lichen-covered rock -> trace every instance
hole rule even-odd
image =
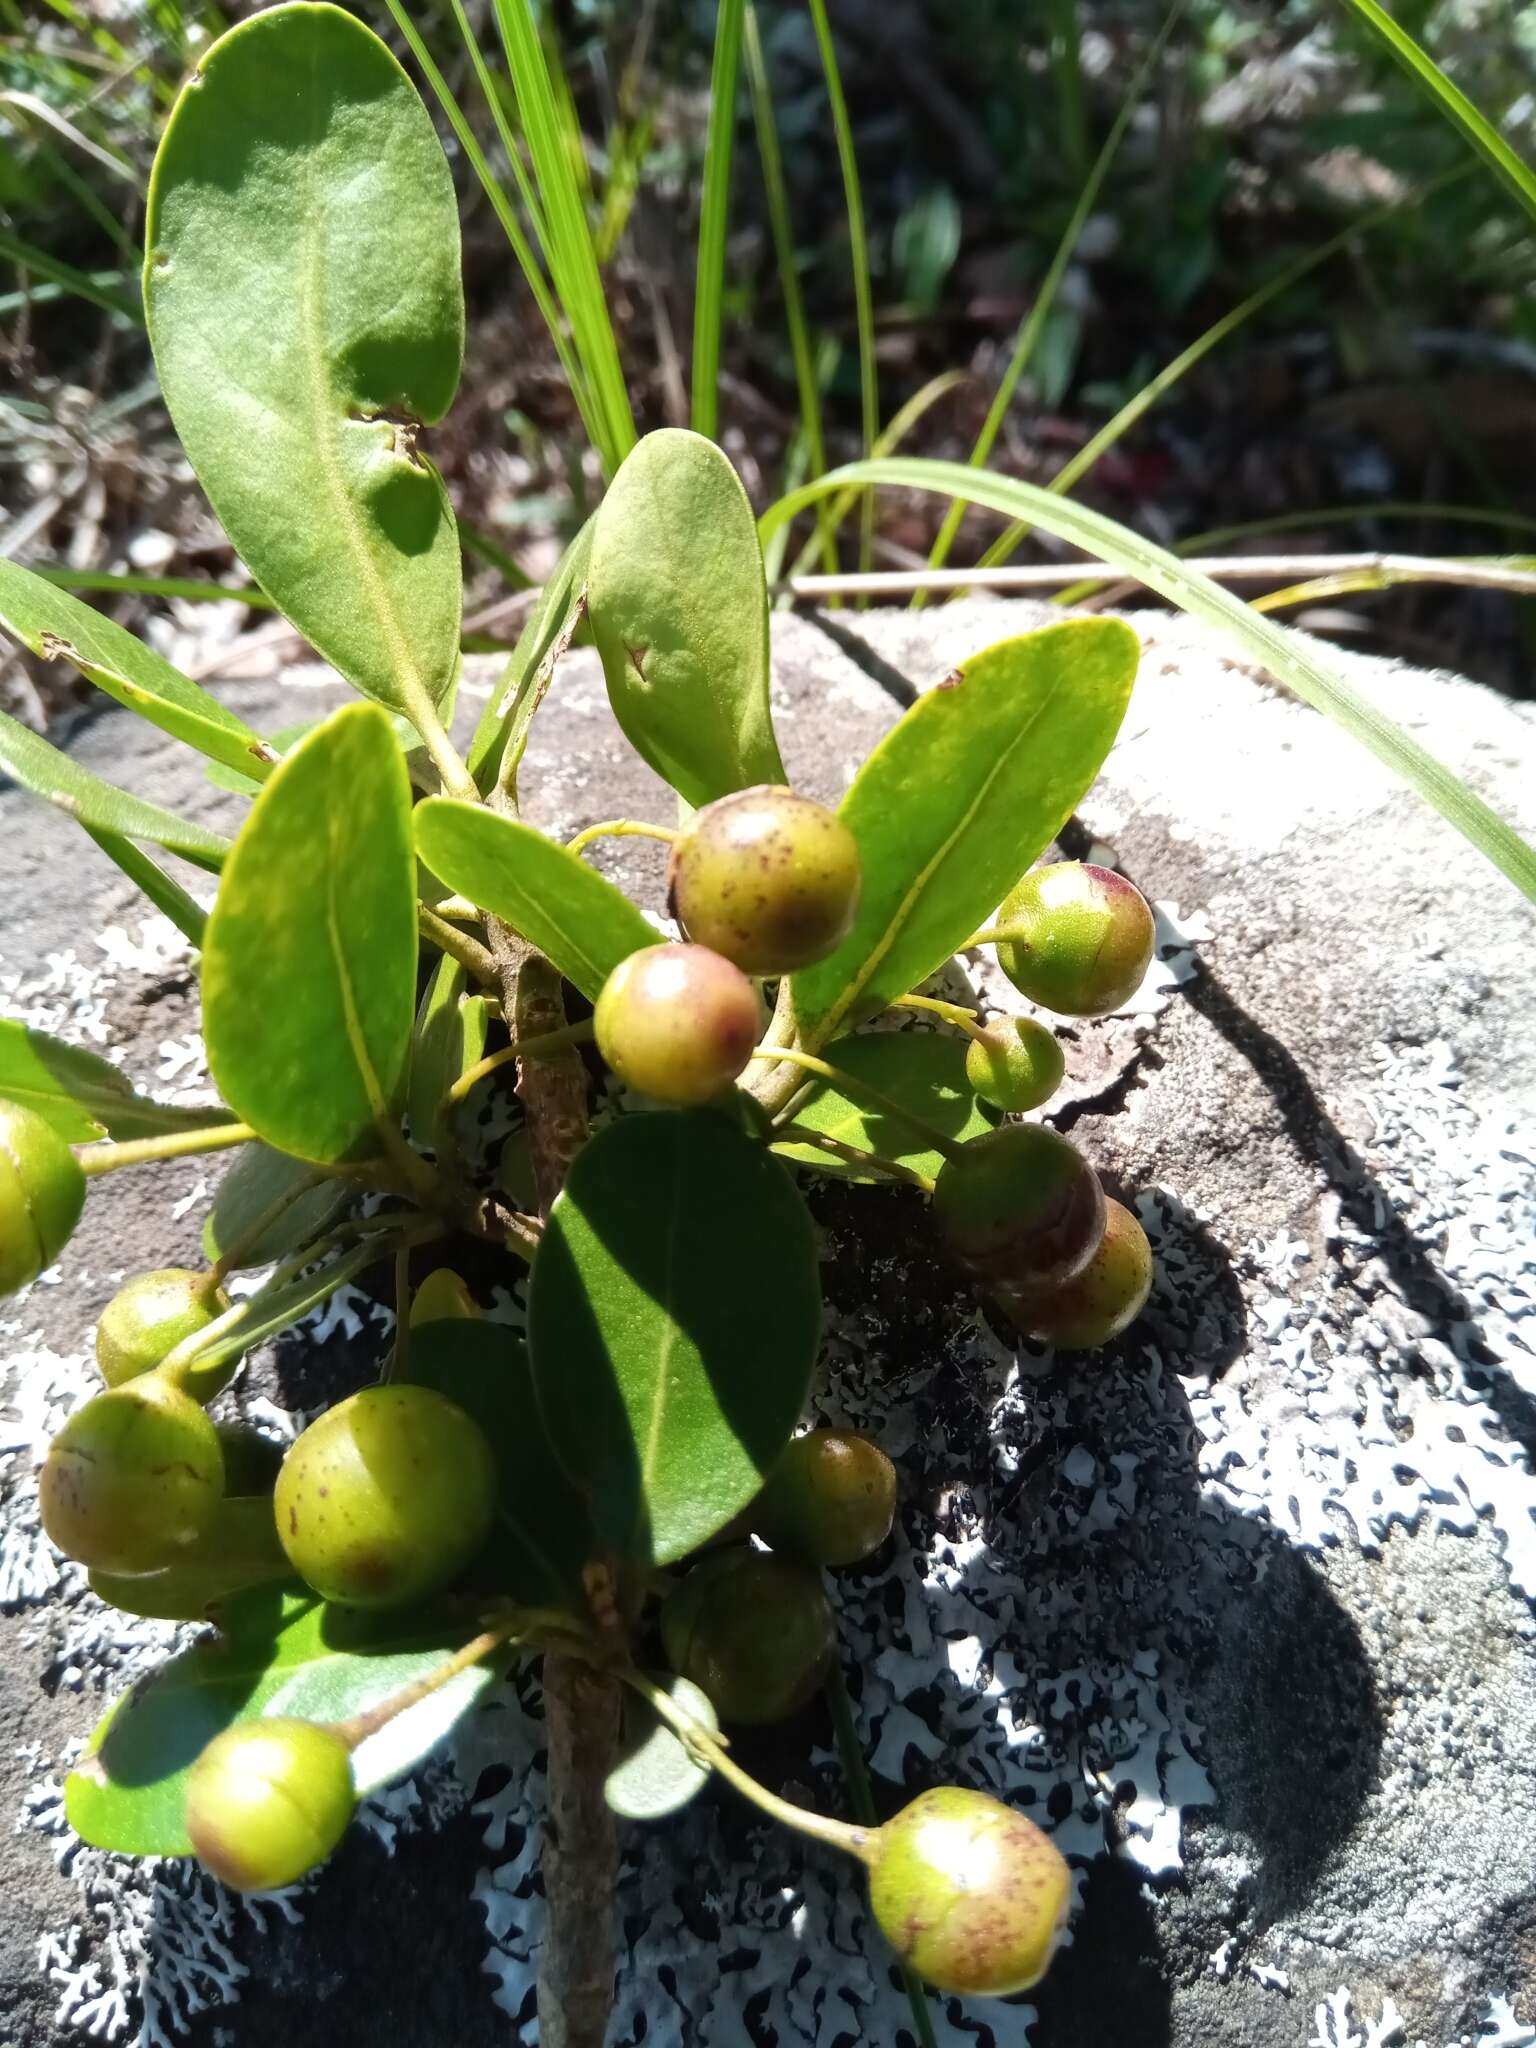
[[[930,2001],[943,2048],[1432,2048],[1536,2041],[1536,1073],[1536,916],[1357,746],[1165,616],[1138,616],[1148,652],[1122,740],[1058,851],[1127,873],[1158,911],[1158,959],[1122,1013],[1063,1027],[1068,1080],[1049,1111],[1148,1230],[1159,1274],[1144,1317],[1103,1353],[1061,1362],[981,1315],[934,1245],[916,1197],[829,1185],[819,1196],[830,1318],[816,1418],[877,1435],[900,1472],[894,1540],[836,1582],[844,1660],[885,1812],[945,1781],[991,1791],[1046,1828],[1080,1873],[1070,1944],[1019,2006]],[[30,2048],[85,2040],[345,2047],[379,2038],[532,2041],[542,1749],[536,1675],[517,1673],[413,1783],[373,1802],[312,1888],[240,1905],[187,1867],[148,1870],[65,1845],[54,1787],[71,1742],[176,1630],[105,1611],[36,1536],[35,1461],[50,1429],[91,1385],[90,1325],[128,1271],[197,1260],[195,1193],[219,1168],[196,1161],[95,1189],[61,1275],[0,1306],[7,1430],[0,1437],[0,1779],[26,1831],[0,1830],[0,2031]],[[616,2041],[707,2048],[896,2040],[911,2019],[849,1867],[708,1792],[667,1824],[624,1831]],[[61,817],[0,794],[0,852],[9,881],[0,988],[4,1009],[121,1055],[134,1080],[191,1100],[200,1084],[186,953]],[[843,622],[776,618],[775,707],[792,780],[826,802],[914,691],[1042,612],[975,602]],[[562,665],[523,771],[535,819],[566,836],[602,816],[672,817],[655,778],[612,744],[594,659]],[[1536,716],[1468,683],[1355,660],[1356,679],[1530,833],[1536,830]],[[239,1407],[275,1435],[363,1380],[389,1326],[385,1309],[349,1292],[305,1335],[259,1353],[217,1414]],[[81,727],[74,750],[124,783],[226,825],[237,806],[148,728],[114,710]],[[829,1809],[843,1799],[828,1730],[808,1718],[797,1752],[743,1732],[745,1759]],[[341,698],[317,673],[229,691],[241,715],[272,730]],[[604,841],[590,858],[662,912],[664,856],[645,841]],[[1021,999],[981,956],[961,963],[975,993],[1010,1011]],[[477,1298],[515,1322],[522,1301],[467,1273]]]

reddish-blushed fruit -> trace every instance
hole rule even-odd
[[[817,1428],[793,1440],[777,1462],[748,1514],[753,1530],[777,1552],[789,1553],[811,1564],[832,1567],[856,1563],[877,1549],[890,1533],[896,1506],[896,1471],[890,1459],[870,1438],[853,1432]]]
[[[492,1450],[481,1428],[457,1405],[425,1385],[393,1384],[366,1388],[324,1413],[302,1433],[285,1457],[274,1494],[277,1533],[293,1569],[323,1598],[342,1605],[381,1609],[407,1605],[449,1584],[474,1559],[489,1531],[495,1507],[496,1473]]]
[[[657,1100],[678,1105],[699,1105],[717,1098],[745,1070],[763,1027],[763,1008],[757,991],[741,970],[719,954],[699,944],[662,944],[632,953],[613,970],[598,997],[594,1019],[597,1044],[604,1059],[626,1085]]]
[[[1081,1273],[1060,1290],[1020,1306],[1020,1318],[1032,1332],[1048,1339],[1058,1350],[1088,1350],[1106,1344],[1130,1326],[1145,1305],[1153,1280],[1153,1258],[1147,1238],[1136,1216],[1117,1201],[1107,1200],[1105,1231],[1099,1247]]]
[[[782,1720],[808,1704],[826,1676],[835,1648],[835,1627],[830,1607],[817,1575],[795,1563],[748,1547],[715,1552],[702,1559],[664,1603],[659,1622],[670,1668],[706,1692],[723,1721],[752,1725]]]
[[[95,1341],[96,1360],[109,1386],[118,1386],[158,1366],[179,1343],[206,1327],[227,1304],[211,1274],[187,1269],[158,1269],[140,1275],[126,1283],[106,1306],[98,1322]]]
[[[51,1126],[33,1111],[9,1101],[0,1101],[0,1297],[18,1291],[55,1262],[78,1222],[86,1192],[85,1177],[71,1149]]]
[[[236,1723],[209,1741],[187,1776],[185,1828],[203,1868],[225,1884],[242,1892],[268,1891],[297,1882],[331,1854],[353,1817],[357,1806],[349,1748],[332,1729],[298,1719],[278,1716]]]
[[[947,1786],[920,1795],[877,1831],[870,1859],[870,1903],[885,1937],[917,1974],[940,1990],[964,1996],[1009,1996],[1037,1983],[1049,1965],[1067,1921],[1071,1898],[1070,1868],[1049,1837],[1025,1817],[983,1793]]]
[[[1071,1142],[1041,1124],[1005,1124],[970,1141],[939,1172],[933,1200],[934,1221],[949,1252],[976,1277],[995,1283],[1046,1291],[1066,1284],[1088,1263],[1104,1232],[1104,1198],[1097,1176]]]
[[[968,1085],[978,1097],[1007,1112],[1024,1112],[1041,1106],[1057,1091],[1064,1074],[1064,1053],[1054,1034],[1034,1018],[999,1018],[969,1042],[965,1062]]]
[[[997,946],[998,962],[1015,986],[1032,1001],[1058,1014],[1087,1017],[1107,1014],[1123,1006],[1139,989],[1152,959],[1155,931],[1151,910],[1135,886],[1112,870],[1078,863],[1060,863],[1030,871],[1003,903],[995,923],[1017,935]]]
[[[714,950],[751,975],[778,975],[806,967],[831,953],[851,928],[860,896],[861,866],[856,840],[838,814],[786,788],[764,785],[733,793],[703,808],[675,844],[668,870],[669,909],[691,939]]]
[[[214,1424],[195,1400],[159,1376],[148,1374],[98,1395],[75,1412],[54,1437],[40,1479],[41,1520],[50,1539],[67,1555],[93,1569],[126,1574],[154,1572],[172,1564],[200,1540],[224,1495],[223,1453]]]

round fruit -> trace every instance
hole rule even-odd
[[[1005,1996],[1030,1988],[1045,1973],[1066,1923],[1071,1901],[1070,1870],[1059,1850],[1031,1821],[983,1793],[949,1786],[921,1794],[877,1831],[870,1860],[870,1897],[875,1917],[892,1946],[919,1975],[940,1990],[962,1995]]]
[[[1155,924],[1149,906],[1134,885],[1110,869],[1065,862],[1029,872],[1000,908],[996,925],[1016,931],[1018,938],[997,944],[998,962],[1014,985],[1031,1000],[1056,1013],[1075,1016],[1100,1016],[1120,1008],[1137,992],[1152,960]]]
[[[1023,1319],[1031,1331],[1050,1340],[1058,1350],[1084,1350],[1104,1345],[1127,1329],[1144,1307],[1152,1285],[1153,1263],[1150,1246],[1138,1219],[1119,1202],[1107,1200],[1105,1231],[1099,1247],[1081,1273],[1061,1290],[1025,1305]]]
[[[295,1571],[324,1599],[347,1606],[385,1608],[407,1605],[454,1580],[485,1542],[494,1512],[496,1481],[493,1453],[481,1428],[457,1405],[428,1387],[404,1384],[373,1386],[344,1400],[310,1425],[288,1452],[278,1478],[274,1503],[278,1536]]]
[[[73,1414],[53,1440],[40,1479],[41,1518],[47,1535],[65,1554],[94,1569],[127,1575],[164,1569],[196,1543],[212,1519],[224,1494],[223,1456],[215,1426],[195,1401],[159,1376],[149,1374],[96,1396]]]
[[[969,1042],[965,1063],[968,1084],[977,1096],[1007,1112],[1024,1112],[1040,1106],[1052,1096],[1062,1081],[1065,1063],[1062,1048],[1052,1032],[1031,1017],[1002,1019]]]
[[[1096,1175],[1069,1140],[1038,1124],[1005,1124],[970,1141],[939,1172],[933,1200],[934,1220],[950,1253],[978,1277],[996,1283],[1044,1290],[1066,1285],[1088,1263],[1104,1232],[1104,1197]]]
[[[450,1268],[439,1268],[429,1274],[415,1291],[409,1315],[410,1328],[417,1329],[435,1321],[448,1320],[481,1320],[481,1312],[462,1277]]]
[[[853,1564],[875,1551],[891,1532],[896,1502],[896,1473],[890,1459],[870,1438],[852,1432],[818,1428],[792,1441],[776,1464],[750,1512],[751,1526],[777,1552],[790,1552],[811,1564],[834,1566]]]
[[[206,1327],[226,1304],[210,1273],[179,1269],[158,1269],[133,1278],[110,1300],[98,1323],[95,1342],[97,1362],[109,1386],[117,1386],[154,1368],[184,1339]]]
[[[599,995],[594,1019],[597,1044],[604,1059],[627,1086],[669,1104],[698,1105],[718,1097],[746,1067],[763,1027],[762,1005],[756,989],[738,967],[701,944],[662,944],[632,953],[613,970]]]
[[[85,1177],[71,1149],[44,1119],[19,1104],[0,1100],[0,1296],[11,1294],[31,1282],[57,1259],[79,1220],[86,1192]]]
[[[691,939],[716,951],[751,975],[778,975],[802,968],[827,956],[849,932],[857,909],[861,884],[860,854],[852,833],[836,814],[785,787],[758,786],[731,794],[705,807],[675,843],[668,871],[669,909]]]
[[[356,1801],[349,1749],[332,1729],[295,1718],[274,1717],[237,1723],[212,1738],[187,1775],[185,1827],[199,1861],[219,1881],[239,1891],[267,1891],[297,1882],[332,1853],[355,1813]]]
[[[832,1612],[817,1576],[796,1564],[751,1548],[718,1551],[704,1558],[664,1603],[659,1623],[670,1668],[699,1686],[711,1698],[722,1720],[755,1725],[783,1720],[809,1702],[824,1679],[836,1647]]]

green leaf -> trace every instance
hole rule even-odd
[[[581,1152],[550,1215],[529,1282],[529,1340],[538,1402],[564,1469],[588,1499],[598,1534],[621,1555],[661,1564],[685,1555],[725,1525],[753,1496],[791,1433],[805,1400],[820,1333],[820,1300],[814,1241],[808,1216],[785,1170],[714,1110],[624,1116],[601,1130]]]
[[[88,836],[174,926],[181,931],[195,949],[201,949],[206,926],[206,913],[190,894],[146,853],[120,834],[99,828],[85,827]]]
[[[640,1821],[664,1818],[689,1802],[708,1782],[711,1772],[656,1715],[649,1703],[632,1693],[626,1693],[623,1711],[623,1730],[617,1755],[604,1782],[604,1796],[608,1807],[623,1818]],[[720,1725],[711,1700],[693,1681],[670,1673],[657,1673],[654,1679],[691,1719],[716,1734]]]
[[[526,824],[488,809],[448,798],[428,798],[415,811],[416,846],[422,860],[441,881],[511,927],[537,947],[578,990],[594,1001],[610,971],[632,952],[661,942],[662,936],[626,897],[579,857]]]
[[[177,102],[156,156],[148,201],[144,290],[149,329],[164,396],[192,465],[244,563],[300,631],[357,688],[409,717],[447,695],[458,655],[463,583],[455,524],[441,479],[417,447],[419,429],[443,418],[457,387],[464,338],[458,221],[451,176],[424,105],[387,47],[354,16],[327,4],[272,7],[220,37],[205,53]]]
[[[118,1069],[89,1051],[69,1044],[11,1018],[0,1018],[0,1099],[20,1104],[42,1116],[67,1143],[89,1142],[105,1135],[119,1141],[207,1125],[210,1116],[207,1108],[189,1109],[162,1105],[138,1093]]]
[[[373,1614],[328,1607],[313,1598],[263,1589],[230,1604],[222,1638],[198,1644],[170,1660],[116,1701],[92,1736],[85,1756],[65,1780],[65,1808],[70,1825],[88,1844],[128,1854],[180,1856],[192,1853],[183,1822],[187,1773],[208,1740],[235,1722],[281,1713],[319,1720],[340,1720],[366,1710],[433,1670],[473,1632],[473,1620],[411,1614]],[[495,1677],[495,1666],[477,1665],[402,1714],[353,1752],[358,1790],[364,1794],[404,1774],[438,1742]]]
[[[203,1228],[203,1247],[211,1262],[238,1248],[234,1270],[262,1266],[287,1257],[325,1230],[345,1205],[350,1189],[344,1180],[322,1176],[312,1164],[255,1143],[242,1148],[220,1181]]]
[[[860,907],[850,935],[831,956],[792,979],[795,1014],[803,1043],[812,1046],[878,1012],[931,975],[981,923],[1042,851],[1095,778],[1123,717],[1140,653],[1135,633],[1120,620],[1081,618],[1002,642],[978,654],[915,703],[862,765],[839,810],[859,843],[864,877]]]
[[[768,618],[762,556],[745,491],[729,461],[712,442],[679,428],[649,433],[628,457],[598,511],[588,579],[589,613],[616,718],[636,750],[690,803],[698,806],[743,786],[786,781],[769,714]]]
[[[407,1110],[413,1137],[436,1150],[439,1145],[438,1121],[448,1089],[483,1055],[490,1013],[484,997],[465,995],[467,976],[463,966],[444,954],[423,997],[414,1032]]]
[[[258,796],[230,855],[207,929],[202,964],[204,1027],[211,1072],[227,1104],[265,1140],[293,1156],[327,1164],[376,1148],[377,1128],[391,1118],[407,1062],[414,1012],[418,945],[408,777],[389,719],[375,707],[354,704],[337,712],[284,759]]]
[[[230,848],[226,838],[182,819],[99,778],[7,714],[0,712],[0,768],[21,787],[52,804],[88,829],[133,840],[150,840],[203,868],[217,872]]]
[[[499,1476],[498,1514],[487,1549],[475,1571],[475,1580],[529,1607],[563,1607],[586,1613],[581,1571],[597,1548],[585,1502],[560,1469],[536,1402],[526,1346],[506,1326],[494,1323],[443,1319],[411,1332],[406,1378],[441,1392],[477,1420],[493,1447]]]
[[[212,695],[182,675],[138,639],[99,612],[13,562],[0,559],[0,624],[20,643],[44,659],[66,659],[99,688],[152,723],[230,769],[245,772],[266,759],[262,739]]]
[[[565,551],[522,630],[502,676],[477,725],[466,763],[483,792],[495,786],[505,752],[512,747],[520,757],[535,706],[533,689],[540,667],[566,628],[586,589],[596,515],[588,519]]]
[[[955,1141],[964,1142],[993,1128],[993,1121],[966,1082],[966,1041],[935,1032],[879,1032],[844,1038],[827,1047],[823,1055],[829,1063],[887,1095]],[[916,1137],[909,1125],[819,1079],[794,1108],[791,1122],[906,1166],[933,1179],[944,1163],[943,1156]],[[881,1178],[812,1145],[787,1141],[775,1146],[779,1156],[835,1177],[878,1182]]]
[[[746,0],[721,0],[717,11],[697,244],[691,404],[693,428],[701,435],[715,439],[718,422],[718,388],[724,280],[739,67]]]

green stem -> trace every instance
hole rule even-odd
[[[395,1252],[394,1279],[396,1325],[393,1343],[380,1375],[381,1383],[408,1378],[410,1322],[409,1248],[402,1246]]]
[[[915,1186],[930,1195],[936,1185],[931,1178],[908,1166],[843,1142],[824,1133],[791,1123],[776,1127],[776,1137],[769,1149],[782,1154],[788,1145],[797,1144],[813,1146],[845,1161]]]
[[[488,949],[468,934],[459,931],[436,911],[423,904],[418,904],[418,923],[422,936],[465,968],[470,975],[483,984],[496,986],[495,962]]]
[[[976,1039],[983,1039],[986,1035],[977,1021],[977,1013],[974,1009],[938,999],[916,995],[909,995],[896,999],[891,1007],[927,1012],[940,1016]]]
[[[417,730],[438,773],[445,792],[458,799],[476,803],[480,802],[480,793],[463,760],[454,746],[429,696],[424,692],[410,691],[404,704],[405,712]]]
[[[481,1633],[434,1670],[372,1708],[329,1727],[352,1750],[404,1712],[442,1688],[462,1672],[524,1635],[524,1617],[520,1612]]]
[[[325,1176],[321,1169],[317,1168],[297,1185],[286,1190],[271,1203],[241,1232],[230,1243],[211,1268],[210,1276],[216,1285],[221,1285],[229,1272],[239,1269],[240,1261],[293,1204],[314,1189]]]
[[[95,1177],[126,1167],[212,1152],[254,1141],[258,1134],[247,1124],[229,1121],[216,1125],[134,1140],[88,1144],[77,1149],[75,1155],[85,1177]]]
[[[640,1671],[629,1667],[617,1674],[649,1704],[658,1717],[667,1724],[699,1761],[714,1771],[765,1814],[799,1832],[868,1863],[874,1829],[840,1822],[797,1806],[770,1792],[732,1759],[720,1738],[680,1707],[664,1689]]]
[[[753,1059],[788,1063],[831,1082],[850,1096],[863,1099],[883,1113],[904,1124],[947,1160],[957,1159],[964,1149],[961,1145],[900,1103],[864,1080],[798,1048],[761,1046],[752,1053]]]
[[[591,1041],[594,1031],[592,1020],[587,1019],[512,1043],[466,1069],[448,1091],[444,1099],[445,1108],[464,1100],[479,1082],[506,1064],[525,1058],[536,1058],[567,1047]]]
[[[1027,944],[1032,934],[1022,927],[997,926],[985,928],[968,938],[957,951],[966,951],[982,945],[1004,943]]]
[[[591,843],[604,836],[625,837],[633,836],[649,838],[673,845],[680,836],[678,832],[648,823],[623,819],[600,822],[588,827],[566,843],[566,851],[579,854]]]

